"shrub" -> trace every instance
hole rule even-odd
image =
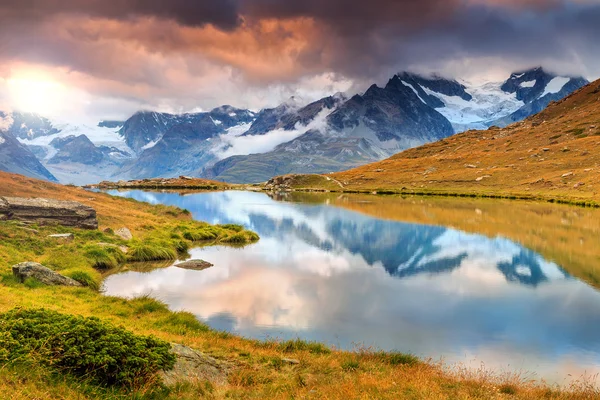
[[[158,371],[171,369],[175,362],[175,357],[170,351],[170,344],[156,338],[136,335],[120,327],[116,327],[93,317],[88,318],[63,314],[45,309],[23,309],[17,308],[0,315],[0,361],[27,360],[36,361],[76,376],[88,378],[99,384],[113,386],[139,387],[149,382]]]
[[[145,245],[139,244],[141,245],[135,245],[131,247],[128,253],[129,259],[132,261],[149,261],[172,260],[177,260],[177,255],[175,250],[161,246]]]

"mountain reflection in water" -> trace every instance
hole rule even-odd
[[[413,353],[422,357],[442,357],[449,362],[461,362],[478,367],[481,361],[487,366],[529,370],[546,379],[562,382],[570,373],[575,377],[600,371],[600,295],[595,289],[569,275],[558,265],[506,238],[467,233],[447,227],[384,220],[325,204],[312,204],[275,201],[263,193],[241,192],[200,193],[182,196],[176,193],[110,192],[144,201],[178,206],[190,210],[196,219],[214,223],[239,223],[261,235],[259,243],[239,249],[222,246],[193,249],[190,256],[212,262],[215,267],[202,271],[192,271],[171,267],[146,273],[130,271],[108,277],[104,285],[108,295],[131,296],[150,293],[176,309],[191,311],[214,328],[227,330],[251,337],[304,338],[350,349],[358,344]]]

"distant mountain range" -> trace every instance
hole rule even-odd
[[[512,74],[505,82],[477,86],[437,76],[423,76],[406,72],[395,75],[383,88],[373,85],[364,93],[348,98],[339,93],[308,104],[295,97],[275,108],[263,109],[258,113],[225,105],[205,113],[174,114],[140,111],[125,121],[102,121],[95,126],[77,125],[57,122],[34,114],[11,113],[12,125],[2,133],[22,144],[20,152],[27,151],[28,156],[10,160],[2,158],[0,168],[12,168],[14,173],[18,163],[23,173],[48,179],[54,176],[64,183],[92,183],[105,179],[115,180],[190,175],[238,183],[262,182],[274,176],[289,173],[323,173],[343,170],[386,158],[400,151],[438,140],[469,129],[480,129],[495,125],[502,127],[543,110],[550,102],[559,100],[588,83],[584,78],[555,76],[539,68]]]

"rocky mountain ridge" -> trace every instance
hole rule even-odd
[[[557,76],[539,68],[512,74],[506,81],[477,86],[436,75],[426,76],[405,72],[394,75],[383,88],[373,85],[365,92],[348,98],[339,93],[304,105],[302,99],[294,97],[274,108],[268,108],[256,113],[227,105],[205,112],[180,114],[140,111],[125,121],[102,121],[95,126],[59,123],[33,114],[15,113],[9,131],[37,157],[46,168],[62,182],[82,184],[93,183],[103,180],[135,179],[189,175],[241,183],[264,181],[275,175],[285,173],[321,173],[337,171],[380,160],[400,151],[444,138],[467,129],[506,125],[540,111],[553,101],[559,100],[585,84],[586,79]]]

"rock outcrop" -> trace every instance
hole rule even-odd
[[[96,216],[96,211],[92,208],[77,202],[56,200],[52,199],[36,198],[0,197],[0,219],[17,220],[35,223],[41,225],[56,225],[71,226],[86,229],[98,229],[98,222]]]
[[[32,262],[25,262],[12,266],[13,275],[23,283],[28,278],[33,278],[46,285],[61,286],[71,286],[80,287],[82,284],[70,278],[64,276],[38,263]]]

